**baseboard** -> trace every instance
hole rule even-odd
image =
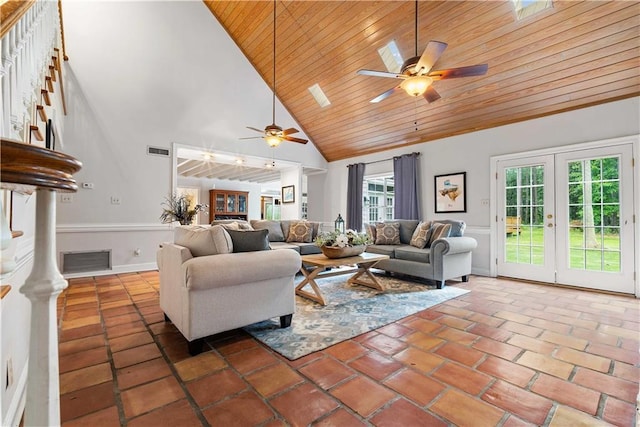
[[[71,273],[65,274],[62,276],[66,279],[79,278],[84,277],[109,275],[125,273],[129,273],[143,271],[149,271],[158,269],[156,262],[149,262],[151,263],[132,264],[115,266],[110,270],[91,271],[87,272]]]
[[[28,360],[16,384],[15,392],[9,405],[6,412],[6,416],[1,425],[15,427],[19,426],[23,415],[26,402],[26,386],[28,375]]]
[[[472,267],[472,269],[471,273],[475,275],[490,277],[491,277],[490,270],[488,269],[482,268],[478,268]]]

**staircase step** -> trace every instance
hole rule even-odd
[[[49,94],[49,92],[45,89],[41,89],[41,94],[44,101],[47,106],[51,106],[51,100]]]
[[[48,118],[46,112],[43,105],[37,105],[37,111],[39,116],[42,121],[46,123]]]
[[[30,125],[30,131],[37,141],[44,141],[44,139],[42,134],[40,131],[38,126],[34,125]]]

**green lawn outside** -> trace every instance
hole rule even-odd
[[[583,249],[584,233],[581,229],[571,228],[570,233],[570,268],[583,270],[616,272],[620,270],[620,243],[619,234],[608,233],[603,236],[602,241],[597,237],[602,249]],[[530,227],[522,226],[520,235],[514,233],[506,238],[506,262],[513,263],[543,265],[544,256],[543,247],[543,227]]]

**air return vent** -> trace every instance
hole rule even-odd
[[[95,271],[110,270],[112,269],[111,260],[111,250],[102,250],[98,251],[70,252],[62,252],[62,274]]]
[[[170,150],[166,148],[147,146],[147,154],[160,156],[167,157],[170,155]]]

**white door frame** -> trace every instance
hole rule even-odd
[[[579,150],[607,147],[626,144],[632,144],[632,153],[634,164],[633,174],[634,198],[633,204],[634,230],[635,239],[634,244],[634,282],[635,296],[640,299],[640,240],[638,236],[640,229],[640,164],[638,157],[640,150],[640,135],[632,135],[623,137],[608,139],[555,147],[496,156],[490,158],[490,232],[490,277],[497,277],[498,232],[500,227],[497,221],[498,216],[497,195],[499,190],[497,178],[498,166],[498,161],[511,160],[526,157],[564,153]]]

